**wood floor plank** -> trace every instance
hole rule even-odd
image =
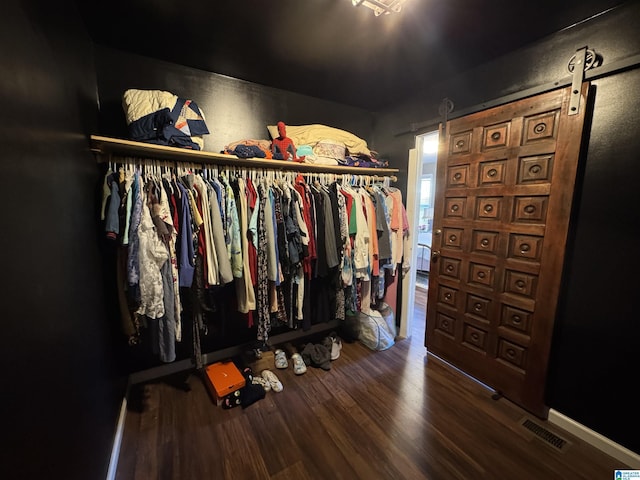
[[[383,478],[426,478],[422,472],[408,458],[403,450],[398,447],[391,432],[379,428],[367,412],[367,405],[359,405],[347,393],[335,397],[335,401],[328,403],[325,407],[334,426],[338,426],[346,432],[348,441],[353,443],[361,451],[361,455],[369,462]],[[361,478],[373,478],[367,474]]]
[[[138,432],[140,428],[140,421],[142,416],[134,410],[134,406],[130,405],[131,411],[125,415],[123,433],[120,448],[120,455],[116,470],[116,479],[121,478],[126,478],[133,479],[135,475],[136,462],[138,445],[137,436],[125,433],[130,432]]]
[[[245,408],[222,409],[212,402],[201,377],[194,375],[188,378],[186,389],[166,381],[158,381],[144,385],[143,410],[130,409],[127,413],[116,480],[197,479],[235,480],[240,479],[356,479],[377,480],[416,479],[443,480],[498,479],[539,480],[543,479],[584,480],[611,478],[613,470],[628,467],[573,436],[538,419],[532,419],[570,443],[560,452],[520,425],[528,413],[504,399],[494,400],[490,390],[427,352],[424,347],[424,308],[418,306],[412,335],[383,352],[373,352],[358,342],[344,342],[341,354],[328,371],[310,367],[304,375],[295,375],[291,366],[285,370],[275,369],[272,355],[266,355],[253,369],[257,375],[262,368],[269,368],[279,377],[285,389],[280,393],[268,392],[265,398]],[[417,295],[416,300],[425,301],[427,296]]]
[[[157,419],[159,414],[160,393],[157,389],[149,388],[144,390],[148,395],[146,404],[147,408],[146,415],[141,416],[139,426],[139,433],[140,439],[139,446],[136,453],[135,480],[141,480],[151,478],[159,478],[158,468],[160,464],[158,456],[159,432]]]
[[[281,471],[276,474],[271,476],[271,480],[313,480],[302,462],[298,462]]]
[[[270,475],[273,475],[284,470],[297,463],[301,460],[302,456],[297,443],[280,412],[277,408],[271,409],[255,409],[248,408],[246,414],[254,438],[265,464]]]
[[[259,452],[248,417],[240,416],[224,424],[214,426],[219,445],[220,451],[223,458],[223,478],[234,479],[252,479],[269,478],[269,473],[265,463],[265,459]]]
[[[301,395],[293,395],[289,397],[278,394],[275,399],[290,430],[302,454],[304,464],[313,478],[339,478],[350,479],[357,478],[356,473],[346,458],[344,453],[338,447],[308,403]]]
[[[317,378],[307,382],[305,377],[304,388],[299,389],[309,405],[312,406],[325,402],[332,398],[333,394],[333,388],[324,384],[321,378]]]
[[[324,427],[335,443],[338,449],[344,453],[345,457],[353,469],[356,473],[356,478],[368,479],[375,478],[381,473],[378,469],[387,467],[384,463],[380,462],[380,459],[369,455],[367,451],[369,446],[366,438],[362,438],[362,434],[358,434],[360,430],[357,425],[350,424],[348,429],[336,419],[342,415],[337,415],[335,409],[326,407],[326,405],[320,404],[312,408],[313,410]]]
[[[378,429],[386,432],[390,440],[398,450],[402,452],[419,468],[427,475],[436,467],[438,471],[445,471],[454,478],[456,473],[463,469],[469,474],[469,478],[473,478],[481,468],[466,455],[455,456],[447,444],[443,444],[442,439],[438,436],[437,431],[428,420],[428,410],[422,402],[417,405],[398,401],[394,391],[379,382],[373,384],[369,382],[366,389],[357,389],[352,391],[357,404],[362,405],[368,416]],[[395,403],[395,408],[388,408]],[[428,462],[423,461],[428,458]]]
[[[172,446],[179,454],[174,479],[184,478],[184,472],[190,472],[193,478],[223,478],[224,473],[223,466],[224,460],[223,453],[217,444],[218,440],[214,426],[225,424],[229,416],[220,418],[222,413],[220,407],[215,406],[206,390],[201,378],[193,375],[189,380],[191,392],[178,392],[172,389],[165,387],[166,396],[175,400],[170,408],[177,412],[174,425],[167,424],[165,434],[172,439]]]

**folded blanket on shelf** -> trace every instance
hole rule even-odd
[[[225,146],[222,153],[234,155],[238,156],[240,158],[265,158],[269,159],[272,158],[270,147],[271,143],[269,140],[263,139],[246,139],[235,141]]]
[[[366,141],[347,131],[332,127],[320,124],[311,124],[298,126],[287,125],[287,136],[293,141],[294,145],[309,145],[314,148],[318,142],[330,140],[344,145],[348,150],[349,154],[359,154],[372,155],[367,145]],[[267,128],[272,139],[278,138],[279,134],[278,129],[276,125],[268,125]]]
[[[167,91],[152,90],[127,89],[123,95],[123,107],[130,136],[134,140],[149,143],[201,150],[205,147],[202,135],[209,133],[205,120],[204,114],[194,101],[181,98]]]

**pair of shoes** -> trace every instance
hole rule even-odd
[[[275,392],[282,392],[283,388],[282,384],[276,375],[271,371],[266,369],[261,372],[261,376],[264,378],[266,382],[270,384],[271,389]]]
[[[307,370],[306,364],[305,363],[300,353],[294,353],[291,357],[293,364],[293,369],[295,374],[298,375],[304,374]]]
[[[251,383],[255,385],[261,385],[265,392],[267,392],[271,390],[271,386],[269,382],[265,380],[262,376],[253,376]]]
[[[274,356],[275,362],[275,367],[279,369],[284,369],[288,368],[288,363],[285,352],[281,349],[277,349]]]

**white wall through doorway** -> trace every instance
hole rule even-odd
[[[416,147],[409,152],[407,194],[406,199],[406,206],[410,229],[411,240],[409,250],[404,252],[410,259],[410,271],[403,277],[402,292],[402,313],[399,332],[401,338],[411,337],[416,303],[416,290],[418,281],[426,287],[430,265],[431,251],[431,232],[435,191],[436,166],[439,134],[437,130],[416,137]]]

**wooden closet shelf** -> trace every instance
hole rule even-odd
[[[385,168],[372,168],[337,166],[316,165],[312,164],[290,162],[279,160],[256,158],[243,159],[233,155],[165,146],[114,138],[95,135],[91,135],[91,150],[98,155],[98,161],[108,161],[111,155],[174,161],[179,162],[233,166],[253,168],[259,168],[308,172],[348,174],[363,175],[388,176],[397,173],[399,169]]]

